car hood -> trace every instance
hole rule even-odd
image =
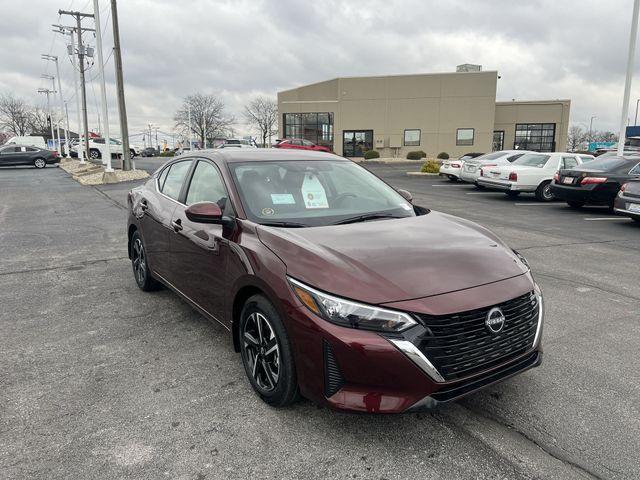
[[[526,273],[527,269],[504,243],[487,229],[466,220],[437,212],[432,212],[422,216],[399,219],[373,221],[344,225],[290,229],[258,226],[258,235],[261,241],[285,263],[288,275],[318,289],[343,297],[368,303],[377,304],[437,295],[499,281]]]

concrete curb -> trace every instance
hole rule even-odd
[[[434,173],[416,172],[406,172],[406,175],[409,176],[439,176],[439,173]]]

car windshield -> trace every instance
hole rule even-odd
[[[341,222],[364,221],[369,218],[392,217],[410,217],[416,215],[412,206],[392,188],[365,169],[349,161],[339,160],[287,161],[229,163],[229,166],[247,215],[253,222],[286,226],[324,226]]]
[[[615,170],[623,166],[628,163],[631,163],[631,161],[627,159],[619,157],[610,156],[608,157],[599,157],[594,160],[589,162],[586,168],[598,170],[607,171]]]
[[[498,151],[500,152],[496,152],[488,153],[477,157],[474,159],[480,161],[485,160],[493,160],[497,159],[506,155],[506,153],[502,151]]]
[[[543,168],[551,156],[547,155],[537,154],[525,154],[512,162],[512,165],[530,166],[532,167]]]

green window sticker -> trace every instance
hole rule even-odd
[[[285,194],[271,194],[271,198],[272,204],[277,205],[283,205],[296,204],[295,199],[293,195],[288,193],[283,193]]]

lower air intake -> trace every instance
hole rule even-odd
[[[324,372],[325,396],[330,397],[332,396],[341,389],[345,382],[337,363],[330,344],[325,340],[323,340],[324,366]]]

